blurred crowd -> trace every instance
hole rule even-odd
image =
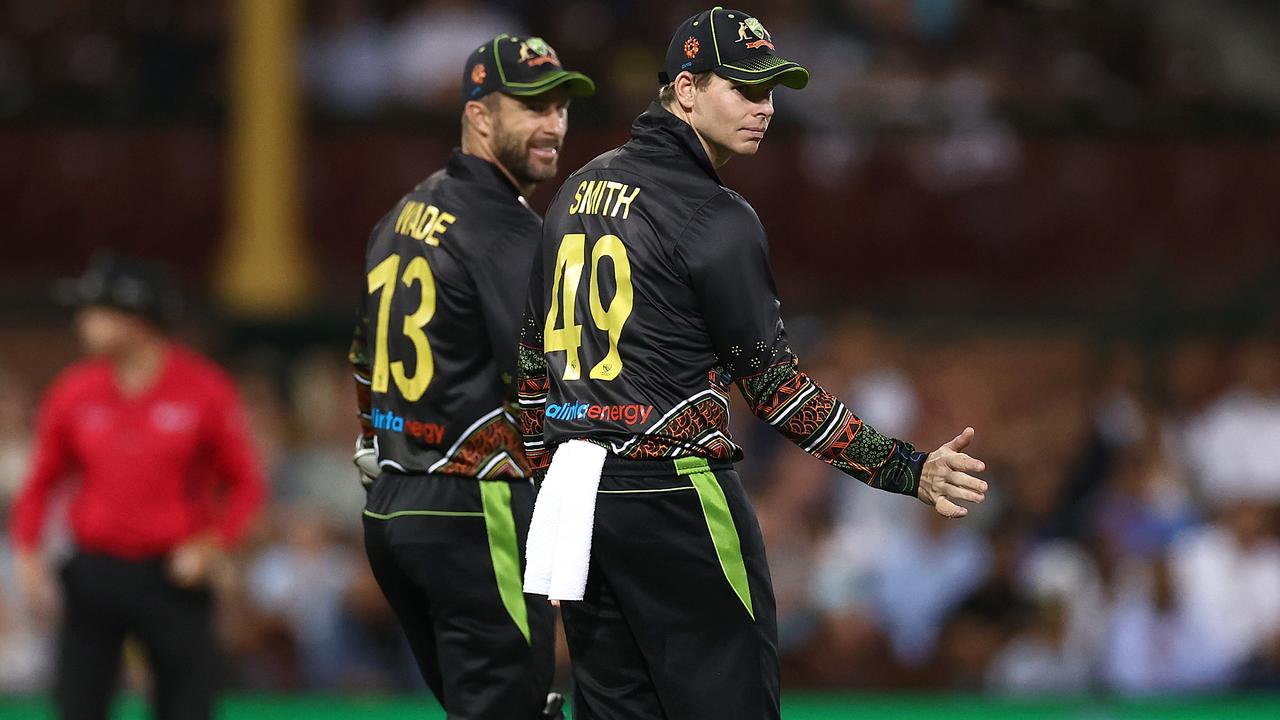
[[[818,82],[802,97],[782,99],[804,125],[817,129],[948,128],[999,133],[1003,126],[1125,128],[1248,123],[1280,112],[1280,90],[1272,80],[1280,66],[1280,8],[1266,0],[753,0],[741,8],[760,16],[785,52],[811,67]],[[655,75],[672,28],[706,3],[570,0],[304,0],[299,64],[313,109],[322,117],[364,120],[456,116],[461,57],[498,31],[542,34],[574,66],[608,79],[585,119],[629,120],[656,89]],[[0,5],[0,119],[68,119],[135,122],[215,120],[225,111],[225,61],[228,55],[230,2],[203,0],[8,0]]]
[[[969,424],[979,431],[972,453],[988,462],[989,500],[963,521],[944,521],[921,503],[866,488],[796,450],[738,406],[734,433],[748,453],[739,470],[760,514],[777,594],[786,688],[982,689],[1000,694],[1108,691],[1126,694],[1280,688],[1280,467],[1272,458],[1280,442],[1280,338],[1272,331],[1233,337],[1182,335],[1156,345],[1109,339],[1075,326],[942,332],[925,321],[885,327],[875,317],[794,317],[790,330],[808,370],[874,426],[932,448]],[[272,501],[251,543],[219,577],[229,683],[245,690],[412,691],[421,687],[398,627],[378,592],[363,555],[359,522],[362,493],[348,458],[355,425],[349,374],[335,347],[288,356],[242,348],[225,359],[239,380],[259,452],[271,473]],[[0,548],[0,692],[30,692],[46,687],[51,657],[49,612],[29,613],[12,593],[8,553]],[[0,517],[24,473],[39,384],[6,356],[0,376]],[[132,683],[144,683],[140,658],[134,657]]]
[[[998,694],[1206,692],[1280,687],[1280,468],[1268,458],[1280,444],[1280,337],[1265,333],[1232,339],[1184,336],[1153,347],[1066,332],[984,333],[937,344],[924,335],[888,337],[866,319],[830,327],[816,344],[817,376],[832,378],[858,413],[889,431],[934,447],[969,423],[979,430],[973,454],[988,462],[989,502],[963,522],[946,521],[926,507],[855,486],[786,446],[750,466],[778,588],[785,672],[796,685],[885,689],[984,689]]]

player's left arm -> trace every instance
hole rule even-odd
[[[372,364],[368,339],[369,325],[367,301],[363,296],[358,304],[357,317],[348,351],[348,360],[352,367],[357,413],[360,430],[356,440],[353,461],[359,472],[359,479],[367,488],[379,474],[379,453],[375,431],[372,421]]]
[[[352,375],[354,383],[358,418],[363,438],[373,438],[374,432],[371,417],[371,404],[372,365],[368,340],[369,319],[365,303],[361,302],[359,308],[347,356],[352,369]]]
[[[370,324],[368,294],[363,292],[364,283],[356,305],[357,309],[355,322],[347,356],[352,369],[358,420],[360,428],[355,444],[353,462],[359,472],[358,477],[367,488],[379,474],[379,453],[375,430],[372,420],[372,368],[373,362],[369,340]],[[386,216],[373,228],[368,242],[372,244],[387,221]]]
[[[356,320],[347,356],[352,367],[358,415],[361,431],[357,445],[364,443],[372,446],[375,433],[371,417],[372,358],[369,340],[370,320],[368,294],[362,291],[357,302]],[[386,216],[373,228],[368,242],[372,244],[387,221]]]
[[[856,416],[842,401],[818,385],[801,369],[789,344],[780,313],[780,303],[769,263],[766,234],[753,210],[739,197],[727,192],[707,202],[684,235],[700,239],[676,246],[696,293],[721,366],[733,376],[753,412],[802,449],[873,488],[918,497],[950,517],[968,512],[951,500],[980,501],[987,485],[965,473],[982,469],[981,463],[959,452],[969,440],[959,438],[930,455],[916,450],[909,442],[885,436]]]

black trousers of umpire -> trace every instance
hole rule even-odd
[[[524,549],[533,507],[534,486],[528,481],[482,480],[444,475],[412,475],[384,472],[372,485],[364,514],[365,544],[372,571],[407,636],[422,675],[451,720],[535,720],[542,712],[554,673],[554,611],[544,597],[523,594]]]
[[[597,499],[590,569],[584,600],[560,605],[573,664],[575,720],[777,720],[780,716],[775,602],[759,526],[737,474],[728,465],[712,468],[700,457],[661,461],[631,461],[611,457],[606,461]]]
[[[73,556],[61,571],[64,605],[54,690],[55,705],[61,720],[106,720],[117,685],[124,642],[130,634],[140,640],[154,678],[151,700],[156,720],[206,720],[211,717],[221,666],[213,625],[213,594],[207,589],[180,589],[168,580],[163,559],[133,561],[82,552]]]

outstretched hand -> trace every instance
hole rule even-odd
[[[981,503],[984,499],[988,486],[986,482],[967,473],[984,471],[985,463],[962,452],[971,442],[974,436],[974,429],[968,426],[961,434],[928,455],[923,467],[918,490],[918,497],[924,502],[932,506],[939,514],[949,518],[965,517],[969,512],[968,508],[955,502]]]

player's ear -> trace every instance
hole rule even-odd
[[[674,83],[675,99],[685,113],[691,112],[694,105],[694,97],[698,91],[696,76],[688,71],[682,71],[675,79]]]
[[[493,131],[493,120],[489,106],[484,102],[472,100],[466,103],[464,107],[464,120],[471,129],[483,137],[489,137]]]

